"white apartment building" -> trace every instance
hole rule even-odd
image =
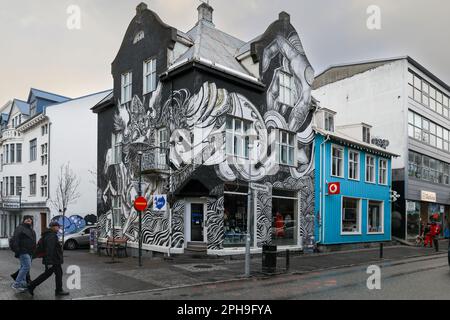
[[[96,172],[97,128],[96,116],[89,110],[111,92],[107,91],[75,99],[71,99],[32,88],[27,102],[16,100],[10,103],[11,107],[1,133],[0,144],[1,169],[0,174],[1,203],[0,208],[0,238],[6,239],[11,236],[24,215],[33,215],[35,224],[34,228],[38,235],[54,219],[61,213],[53,203],[56,195],[57,183],[62,166],[68,165],[79,181],[78,192],[81,196],[66,209],[66,233],[74,232],[80,224],[86,223],[79,217],[96,215],[96,186],[91,172]]]
[[[393,189],[401,195],[393,207],[392,234],[399,238],[414,241],[421,229],[421,223],[428,223],[432,214],[439,213],[445,227],[450,214],[450,86],[409,56],[398,58],[332,66],[316,77],[313,94],[320,102],[322,106],[332,106],[336,113],[336,125],[352,123],[361,127],[361,123],[370,122],[374,128],[362,125],[370,135],[363,138],[379,144],[389,141],[388,150],[402,156],[393,160]]]

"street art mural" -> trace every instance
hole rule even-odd
[[[216,175],[205,181],[205,185],[217,180],[205,195],[207,211],[205,217],[208,249],[219,250],[224,249],[224,184],[250,181],[266,185],[269,192],[257,191],[256,212],[257,244],[261,245],[271,243],[273,232],[272,189],[288,190],[299,196],[298,207],[298,238],[303,238],[305,243],[313,242],[314,222],[314,134],[312,128],[312,117],[314,110],[311,95],[311,87],[314,77],[314,71],[307,59],[298,34],[293,31],[285,35],[286,30],[278,30],[272,41],[264,49],[260,59],[261,79],[267,79],[266,90],[260,104],[256,103],[236,89],[220,86],[212,80],[205,81],[194,92],[186,88],[174,90],[160,81],[152,95],[141,97],[135,95],[129,103],[122,104],[117,100],[112,132],[120,139],[120,162],[114,161],[114,145],[101,156],[104,160],[100,173],[106,183],[100,187],[99,201],[105,212],[99,213],[100,238],[112,236],[124,237],[135,243],[138,238],[138,214],[133,207],[133,200],[138,196],[139,165],[138,152],[147,149],[143,162],[146,168],[156,167],[160,154],[158,133],[161,128],[166,128],[170,133],[167,143],[170,147],[169,161],[171,177],[163,175],[142,175],[142,192],[151,205],[143,217],[143,244],[155,247],[183,248],[185,244],[185,214],[186,204],[182,196],[171,199],[172,213],[152,210],[153,195],[176,194],[191,180],[202,180],[197,173],[207,167]],[[254,146],[250,153],[251,165],[248,160],[227,155],[227,121],[230,117],[242,119],[251,124]],[[290,166],[279,166],[279,153],[274,151],[279,145],[278,129],[294,133],[295,164]],[[291,75],[292,100],[290,104],[283,100],[283,75]],[[119,222],[113,222],[112,198],[119,198],[121,217]]]
[[[73,215],[64,217],[60,215],[61,216],[55,216],[50,222],[58,222],[61,226],[64,226],[64,231],[65,235],[74,234],[79,232],[87,226],[94,226],[97,222],[97,215],[86,215],[84,218],[79,215]],[[62,236],[63,232],[63,228],[61,227],[59,231],[59,236]]]

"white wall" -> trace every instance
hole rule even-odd
[[[97,183],[95,174],[97,166],[97,117],[90,109],[108,95],[111,91],[107,91],[67,102],[63,104],[48,107],[46,113],[50,120],[50,141],[49,146],[50,150],[50,168],[49,187],[50,197],[54,198],[56,193],[57,181],[60,174],[60,167],[67,163],[70,163],[70,167],[80,180],[78,191],[81,196],[75,203],[68,206],[67,216],[75,215],[79,215],[83,217],[89,214],[96,215],[97,209]],[[54,207],[50,206],[52,217],[60,214]]]
[[[390,140],[390,145],[387,150],[400,155],[401,157],[393,160],[393,169],[405,168],[405,155],[407,158],[407,117],[405,76],[406,60],[399,60],[340,81],[329,84],[313,91],[313,96],[320,101],[321,106],[336,111],[336,126],[359,123],[366,123],[372,126],[371,132],[373,137],[378,137]]]

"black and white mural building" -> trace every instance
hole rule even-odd
[[[187,34],[167,25],[143,3],[139,5],[112,66],[114,85],[113,93],[92,109],[98,114],[98,210],[101,238],[126,237],[134,247],[138,241],[138,214],[132,204],[139,193],[139,176],[142,171],[141,193],[148,199],[150,206],[143,216],[143,246],[145,250],[179,253],[193,243],[204,243],[210,254],[226,254],[243,251],[247,227],[251,229],[253,250],[257,250],[264,244],[275,244],[281,247],[300,248],[314,243],[314,138],[312,120],[316,104],[310,94],[315,73],[308,60],[298,34],[291,24],[289,15],[283,12],[260,36],[249,42],[242,41],[217,29],[213,22],[213,8],[204,3],[198,7],[199,20]],[[249,182],[251,182],[251,209],[248,213]],[[251,225],[247,226],[247,215],[251,215]],[[169,203],[163,205],[166,194]]]

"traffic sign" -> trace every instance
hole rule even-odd
[[[328,191],[329,195],[339,195],[340,193],[340,183],[338,182],[334,182],[336,183],[329,183],[328,186]]]
[[[134,208],[138,211],[144,211],[146,210],[148,206],[148,202],[147,202],[146,198],[142,197],[138,197],[134,202]]]

